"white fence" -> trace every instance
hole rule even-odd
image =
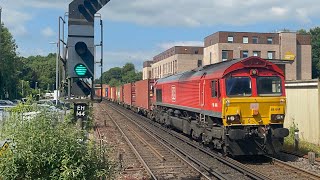
[[[287,107],[285,125],[288,129],[294,123],[296,124],[299,130],[299,136],[302,140],[319,145],[320,145],[320,115],[319,117],[320,110],[320,106],[319,108],[320,101],[319,80],[310,80],[306,81],[290,81],[286,82]]]

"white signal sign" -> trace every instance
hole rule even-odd
[[[86,109],[87,105],[85,104],[75,104],[75,115],[78,117],[85,117],[86,115]]]

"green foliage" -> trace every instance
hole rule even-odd
[[[11,117],[5,123],[1,130],[2,131],[0,139],[8,138],[14,141],[10,145],[11,152],[7,153],[0,157],[0,179],[88,179],[98,179],[102,177],[112,178],[114,174],[114,165],[104,158],[106,151],[106,147],[100,147],[92,141],[84,142],[85,136],[84,132],[77,129],[74,125],[61,121],[57,114],[47,111],[41,111],[36,117],[22,120],[21,114],[12,113]],[[25,111],[15,109],[15,112]]]
[[[14,39],[9,31],[4,25],[5,24],[0,24],[2,26],[2,30],[0,33],[1,39],[0,60],[0,98],[2,99],[6,98],[13,99],[17,97],[18,97],[18,92],[17,85],[19,82],[19,77],[21,68],[20,63],[21,65],[20,60],[17,55],[16,52],[17,46]]]
[[[38,91],[33,90],[29,87],[35,88],[35,82],[38,82],[37,87],[40,87],[42,90],[53,89],[52,86],[55,82],[55,54],[50,54],[46,57],[42,56],[31,56],[27,58],[19,57],[16,52],[17,48],[18,48],[14,39],[12,35],[6,27],[2,23],[2,30],[0,34],[1,38],[0,59],[0,99],[17,99],[32,94],[37,94]]]
[[[118,86],[122,84],[138,81],[142,79],[142,72],[136,72],[134,64],[130,63],[126,63],[122,68],[116,67],[110,69],[102,74],[102,79],[103,83],[108,84],[111,86]],[[100,79],[99,79],[95,81],[98,83],[100,83]]]
[[[289,128],[289,134],[285,139],[284,147],[283,148],[288,151],[291,152],[295,151],[294,146],[295,136],[294,134],[295,130],[298,130],[298,125],[294,123],[292,123],[292,124]],[[299,142],[299,147],[298,152],[303,154],[307,154],[309,152],[315,152],[318,157],[320,156],[320,147],[317,145],[301,140]]]
[[[312,29],[310,29],[310,33],[312,38],[312,70],[313,78],[319,78],[320,72],[320,27],[316,27]]]
[[[55,83],[55,72],[56,54],[51,53],[47,56],[31,56],[27,58],[22,58],[23,66],[22,74],[23,73],[24,74],[22,78],[25,81],[29,81],[29,85],[33,88],[35,88],[37,81],[37,88],[39,88],[43,90],[52,90]]]
[[[312,78],[319,78],[320,74],[320,27],[317,27],[313,28],[308,31],[304,29],[297,31],[297,33],[302,34],[310,34],[311,36],[312,54]]]

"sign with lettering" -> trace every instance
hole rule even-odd
[[[173,84],[172,86],[172,90],[171,88],[172,92],[171,96],[172,94],[172,102],[175,102],[176,100],[176,88]]]
[[[293,60],[297,57],[291,52],[289,51],[285,53],[285,55],[284,59],[287,60]]]
[[[75,105],[74,111],[75,109],[75,116],[78,117],[85,117],[86,115],[87,104],[75,104],[74,107]]]

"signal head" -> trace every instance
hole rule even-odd
[[[77,42],[75,45],[75,49],[77,53],[79,56],[83,56],[88,52],[88,48],[86,44],[84,42],[80,41],[81,42]]]

